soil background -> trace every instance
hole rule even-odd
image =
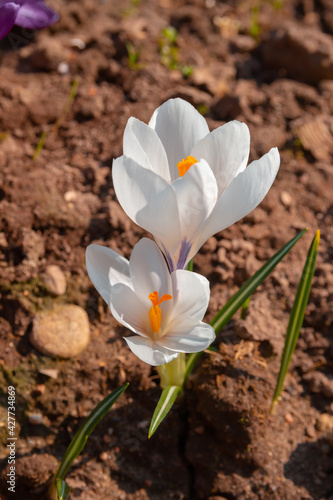
[[[54,1],[49,3],[60,15],[60,20],[49,29],[34,31],[15,27],[0,45],[0,336],[2,498],[34,499],[43,497],[47,483],[81,422],[103,397],[127,380],[131,385],[96,429],[67,475],[72,500],[152,500],[333,499],[333,377],[332,372],[333,258],[333,3],[329,0],[226,1],[210,0]],[[247,123],[251,132],[251,159],[256,159],[277,145],[281,153],[281,167],[276,180],[262,204],[243,220],[210,239],[195,258],[194,268],[211,281],[211,300],[207,315],[208,322],[227,300],[271,256],[305,226],[310,229],[251,298],[247,316],[243,321],[238,313],[216,339],[217,353],[203,355],[187,384],[185,393],[150,441],[147,436],[150,420],[160,394],[156,372],[132,355],[121,336],[127,333],[116,323],[88,279],[84,262],[85,247],[92,242],[107,245],[128,258],[134,245],[145,233],[126,217],[115,198],[111,177],[112,159],[122,154],[122,134],[130,115],[147,122],[157,106],[176,95],[187,100],[203,113],[212,129],[234,118]],[[42,355],[31,345],[29,338],[35,316],[61,304],[77,304],[88,312],[91,331],[89,346],[79,355],[66,360]],[[288,320],[310,242],[319,227],[321,238],[316,271],[306,315],[279,406],[273,418],[268,412],[277,376]],[[16,494],[7,491],[7,386],[16,387]],[[65,293],[52,293],[43,278],[49,265],[59,266],[68,284]]]

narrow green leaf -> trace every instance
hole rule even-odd
[[[300,232],[267,261],[240,289],[231,297],[225,305],[213,319],[210,324],[215,330],[218,334],[222,329],[246,300],[273,270],[282,259],[291,249],[299,239],[303,236],[307,229]]]
[[[74,460],[80,453],[84,447],[89,436],[99,422],[100,422],[111,407],[126,389],[128,386],[128,382],[122,386],[118,388],[100,402],[88,417],[77,432],[67,449],[55,476],[57,480],[60,479],[64,480],[69,468]]]
[[[210,323],[216,333],[219,333],[222,329],[230,320],[236,312],[252,294],[256,289],[273,270],[282,259],[291,249],[299,239],[303,236],[307,229],[305,229],[300,232],[286,244],[275,254],[232,296],[217,314]],[[202,352],[197,353],[192,353],[188,355],[186,363],[185,380],[186,380],[193,369],[198,358],[201,356]]]
[[[46,131],[43,131],[40,138],[35,150],[33,157],[34,162],[35,161],[37,160],[40,153],[44,145],[47,134]]]
[[[163,391],[154,412],[149,429],[148,438],[150,438],[167,415],[181,390],[181,386],[167,386]]]
[[[245,320],[244,319],[246,318],[249,305],[250,301],[250,295],[245,301],[242,306],[241,315],[241,319]]]
[[[63,480],[59,478],[57,478],[57,486],[58,500],[66,500],[68,497],[71,489],[67,483]]]
[[[296,296],[290,316],[281,362],[280,369],[275,390],[271,404],[270,413],[274,413],[276,407],[283,387],[284,380],[288,370],[292,355],[295,349],[304,317],[305,311],[308,301],[315,269],[320,237],[320,231],[318,230],[312,241],[303,270]]]

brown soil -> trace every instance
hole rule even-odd
[[[333,415],[332,338],[333,298],[333,169],[332,165],[333,87],[333,8],[331,0],[250,1],[188,0],[155,0],[124,2],[52,1],[61,18],[52,28],[36,32],[17,28],[0,44],[0,264],[1,268],[0,349],[2,372],[1,418],[6,423],[7,385],[15,385],[17,396],[17,494],[8,493],[2,472],[2,498],[41,499],[46,485],[81,421],[106,394],[128,380],[130,386],[93,434],[68,475],[72,499],[174,500],[229,499],[333,499],[333,439],[319,423],[321,413]],[[236,289],[301,228],[308,227],[309,231],[252,297],[247,318],[241,321],[238,314],[217,338],[218,354],[203,356],[187,385],[186,392],[151,440],[146,440],[150,419],[160,394],[156,373],[132,355],[122,341],[123,329],[114,321],[89,281],[84,264],[84,249],[91,241],[106,245],[128,257],[143,231],[130,222],[116,203],[111,177],[112,159],[122,154],[122,136],[127,119],[133,115],[147,122],[156,106],[176,95],[188,100],[204,113],[212,129],[233,118],[247,122],[251,131],[251,156],[253,160],[277,145],[283,161],[277,179],[262,205],[240,222],[209,240],[195,259],[195,270],[211,279],[211,301],[206,320],[210,320]],[[34,313],[57,303],[79,304],[88,311],[93,336],[87,349],[74,360],[53,360],[36,352],[28,340]],[[317,267],[305,320],[275,417],[268,415],[290,312],[309,244],[317,227],[322,231]],[[66,295],[55,298],[46,291],[40,278],[49,264],[57,264],[69,279]],[[161,31],[172,24],[178,31],[174,70],[160,52],[169,46]],[[37,159],[32,159],[42,132],[48,135]],[[68,99],[75,78],[79,86],[72,106]],[[3,467],[7,464],[5,446],[2,451]],[[0,437],[6,443],[5,425]],[[188,65],[193,73],[184,77]],[[80,49],[74,39],[84,42]],[[56,370],[45,376],[44,370]]]

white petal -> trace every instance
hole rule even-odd
[[[191,327],[183,328],[169,333],[162,337],[158,342],[162,347],[179,352],[190,353],[199,352],[207,348],[212,343],[215,338],[215,333],[213,328],[209,325],[205,323],[199,323],[201,324]]]
[[[157,239],[163,243],[170,253],[174,253],[178,246],[180,239],[180,227],[176,196],[174,190],[170,184],[161,177],[153,172],[142,167],[129,158],[123,156],[113,161],[113,167],[112,167],[114,187],[120,204],[129,217],[140,226],[154,235]]]
[[[147,304],[147,317],[152,304],[148,297],[153,291],[158,291],[160,300],[164,294],[172,295],[171,275],[165,260],[158,246],[151,239],[143,238],[134,247],[130,260],[130,274],[134,290],[141,300]],[[169,300],[162,303],[160,306],[162,313],[162,319],[161,328],[164,328],[165,323],[168,321],[169,315],[172,309],[173,301]]]
[[[147,336],[149,325],[149,319],[147,306],[135,293],[130,287],[122,284],[115,284],[111,289],[110,308],[111,312],[118,322],[135,332],[141,335]]]
[[[123,147],[124,155],[130,158],[140,165],[154,171],[169,182],[171,181],[167,157],[163,146],[156,132],[150,127],[132,116],[128,121],[125,129],[123,141]]]
[[[172,318],[170,318],[171,327],[176,323],[182,321],[192,321],[194,320],[201,321],[207,309],[210,296],[209,281],[204,277],[196,273],[184,270],[176,270],[171,275],[173,295],[173,303]]]
[[[179,98],[169,100],[156,109],[148,125],[156,131],[162,142],[168,158],[170,172],[172,180],[176,179],[178,175],[177,163],[189,156],[195,144],[209,133],[209,129],[205,119],[200,114],[191,104]]]
[[[109,304],[110,296],[111,286],[117,283],[123,283],[130,286],[129,269],[129,262],[123,257],[109,248],[93,244],[87,247],[86,252],[86,266],[89,277],[95,287],[105,301]]]
[[[215,175],[217,182],[220,196],[224,190],[240,172],[244,170],[247,164],[250,150],[250,135],[249,130],[246,124],[236,121],[231,121],[213,131],[195,145],[191,153],[195,158],[203,158],[207,161]]]
[[[176,353],[165,348],[148,339],[142,337],[134,336],[130,337],[124,338],[132,352],[142,361],[153,366],[157,366],[168,363],[177,357],[179,353]]]
[[[184,176],[174,181],[172,185],[175,190],[177,199],[181,231],[181,241],[185,240],[191,243],[201,231],[202,225],[210,215],[216,203],[217,199],[218,190],[215,177],[206,160],[202,160],[191,166]]]
[[[260,159],[251,163],[245,170],[238,175],[224,192],[217,203],[199,239],[198,248],[212,235],[230,226],[248,214],[258,206],[266,195],[270,188],[277,174],[280,163],[280,156],[277,148],[272,148],[269,152]]]

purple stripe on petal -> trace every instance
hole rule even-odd
[[[162,251],[166,259],[167,263],[168,264],[170,273],[171,273],[174,271],[174,267],[172,259],[169,252],[166,249],[164,245],[160,242],[158,242],[158,244],[161,248],[162,246]]]
[[[185,237],[185,239],[181,242],[181,246],[178,260],[177,265],[177,269],[184,269],[185,267],[186,261],[192,246],[192,243],[188,242]]]
[[[0,7],[0,39],[4,38],[9,32],[15,23],[18,11],[20,7],[17,3],[12,2],[8,2]]]
[[[49,26],[58,20],[59,18],[58,14],[56,13],[42,2],[41,0],[27,0],[23,2],[22,1],[22,5],[18,12],[15,24],[21,27],[25,28],[34,29],[38,29],[43,28]]]

